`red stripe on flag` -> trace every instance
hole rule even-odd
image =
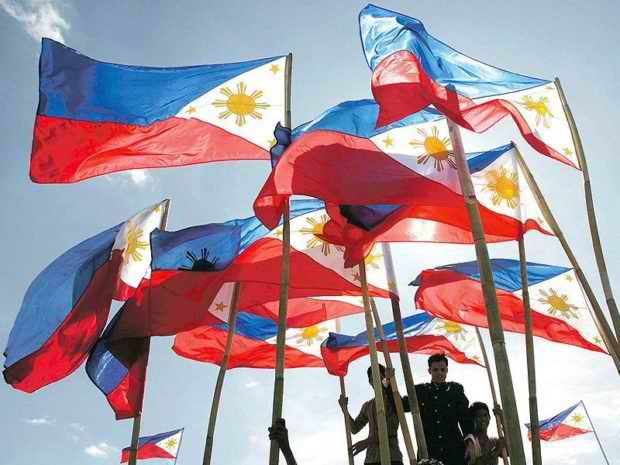
[[[144,445],[138,449],[137,459],[140,460],[157,458],[168,459],[174,459],[175,457],[163,449],[154,444],[150,443]],[[121,463],[127,463],[129,460],[129,455],[130,453],[128,447],[122,450]]]
[[[545,430],[540,430],[540,436],[541,440],[550,441],[555,441],[560,440],[571,437],[592,432],[592,431],[574,427],[561,423],[556,427],[551,429]]]

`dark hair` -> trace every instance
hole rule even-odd
[[[385,377],[386,372],[386,368],[384,365],[380,364],[378,364],[379,370],[382,377]],[[370,378],[372,375],[372,366],[369,366],[367,370],[367,376]]]
[[[430,459],[423,459],[418,462],[418,465],[444,465],[443,462],[433,458],[428,458]]]
[[[448,361],[447,357],[443,354],[439,353],[431,355],[428,359],[428,367],[430,368],[433,363],[441,362],[445,362],[446,366],[448,366]]]
[[[469,406],[468,413],[469,417],[472,418],[478,411],[482,410],[486,411],[490,416],[490,411],[486,403],[480,402],[474,402]]]

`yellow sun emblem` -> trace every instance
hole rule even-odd
[[[379,253],[373,253],[372,251],[364,258],[364,262],[367,267],[369,266],[375,269],[380,269],[381,267],[380,263],[381,263],[383,256],[383,254]]]
[[[519,104],[529,111],[534,111],[536,114],[536,125],[538,126],[542,123],[545,128],[550,128],[549,120],[554,117],[547,105],[549,100],[547,96],[540,97],[537,102],[530,96],[523,96],[522,100]]]
[[[449,137],[440,138],[439,130],[435,125],[431,131],[430,136],[425,129],[418,129],[417,132],[425,139],[421,140],[413,139],[408,144],[415,148],[423,147],[425,151],[423,155],[418,156],[418,164],[425,164],[432,159],[434,164],[434,168],[438,171],[442,171],[444,167],[444,161],[450,168],[456,168],[456,164],[453,152],[450,149],[451,145],[451,141]]]
[[[261,103],[257,101],[263,96],[263,91],[257,90],[248,95],[246,92],[248,86],[243,82],[237,83],[237,93],[233,93],[231,89],[227,87],[222,87],[219,92],[226,97],[226,100],[216,100],[211,103],[217,108],[227,108],[219,114],[219,119],[226,119],[232,114],[236,115],[236,125],[240,127],[246,124],[246,116],[250,116],[255,119],[262,119],[262,115],[257,110],[262,109],[266,109],[271,106],[266,103]]]
[[[487,184],[484,188],[485,191],[490,191],[492,194],[492,203],[497,206],[501,204],[504,200],[506,202],[507,206],[513,209],[518,206],[519,194],[518,177],[516,172],[509,172],[504,166],[500,166],[499,169],[491,169],[485,176]]]
[[[465,341],[468,331],[459,324],[455,322],[444,320],[444,322],[437,325],[437,329],[444,332],[443,333],[446,337],[451,338],[458,340]]]
[[[173,438],[168,439],[164,444],[164,447],[168,449],[174,449],[177,444],[177,439],[173,437]]]
[[[329,218],[326,214],[322,214],[318,220],[312,217],[306,218],[306,222],[309,226],[301,228],[299,232],[304,235],[312,235],[312,237],[308,239],[306,246],[310,248],[314,248],[320,245],[322,253],[326,256],[331,253],[331,244],[323,240],[319,236],[323,233],[324,225],[328,222]],[[341,251],[344,249],[339,246],[334,246],[335,250]]]
[[[318,325],[314,325],[309,327],[301,329],[299,333],[295,335],[297,344],[305,343],[307,346],[311,346],[315,342],[320,342],[324,340],[322,334],[328,332],[327,328],[316,326]]]
[[[586,416],[579,414],[581,413],[576,413],[569,419],[575,424],[580,424],[584,421],[585,417]]]
[[[129,222],[126,234],[126,245],[124,255],[124,262],[127,263],[132,259],[137,262],[141,261],[144,257],[140,250],[143,249],[148,249],[149,243],[141,240],[144,233],[142,229],[135,227]]]
[[[568,302],[568,296],[565,294],[560,294],[554,289],[550,288],[548,292],[543,289],[540,291],[541,297],[537,300],[544,304],[548,305],[548,313],[554,316],[559,314],[559,315],[568,319],[573,318],[579,319],[578,307]]]

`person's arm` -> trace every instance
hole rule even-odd
[[[278,419],[272,427],[268,428],[269,434],[269,439],[277,441],[279,447],[286,461],[286,465],[298,465],[289,444],[288,435],[288,431],[285,425],[285,419]]]
[[[355,419],[351,416],[348,410],[348,398],[341,396],[339,399],[339,403],[342,409],[344,415],[348,416],[351,427],[351,433],[356,434],[365,427],[368,423],[367,406],[368,402],[363,405],[361,411]]]
[[[473,440],[473,423],[468,414],[469,401],[465,395],[463,386],[457,383],[454,385],[457,389],[455,401],[455,414],[456,412],[458,422],[465,440],[465,459],[468,459],[468,464],[474,464],[477,453],[475,444]]]

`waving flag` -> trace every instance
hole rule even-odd
[[[83,362],[105,327],[112,299],[117,289],[132,278],[148,271],[141,260],[145,255],[144,249],[148,244],[140,233],[159,221],[163,204],[156,204],[138,213],[128,220],[77,245],[59,257],[37,276],[28,289],[10,335],[5,354],[4,379],[15,388],[29,393],[69,375]]]
[[[132,418],[137,416],[142,409],[150,344],[150,338],[135,338],[122,340],[113,345],[109,345],[109,336],[123,310],[121,309],[106,329],[92,350],[86,364],[86,372],[90,379],[105,396],[109,404],[115,413],[117,420]]]
[[[275,368],[276,354],[277,323],[269,319],[246,313],[238,313],[232,346],[228,363],[228,369],[241,367],[250,368]],[[286,331],[285,354],[285,368],[320,367],[325,366],[321,354],[321,343],[335,328],[335,321],[331,320],[303,328],[290,328]],[[190,359],[219,365],[223,357],[229,327],[228,323],[219,323],[180,333],[176,336],[173,349],[178,355]]]
[[[139,438],[137,456],[137,460],[154,459],[176,459],[178,455],[184,429],[181,429],[149,436]],[[121,463],[126,463],[129,461],[130,447],[122,449]]]
[[[579,435],[593,432],[593,428],[590,422],[586,411],[582,401],[579,403],[548,419],[539,422],[541,440],[550,441],[556,441]],[[528,437],[530,434],[530,424],[526,424],[528,431]]]
[[[606,353],[603,342],[592,317],[586,301],[573,270],[569,268],[532,263],[527,263],[528,279],[532,316],[533,334],[551,341],[572,345],[588,350]],[[469,262],[442,266],[432,270],[424,270],[411,285],[419,286],[415,296],[416,306],[435,316],[479,327],[488,327],[486,313],[477,262]],[[507,259],[492,259],[491,262],[498,303],[504,331],[524,333],[524,316],[519,261]]]
[[[408,353],[431,354],[442,353],[460,363],[466,363],[482,365],[479,347],[473,330],[465,328],[459,324],[435,318],[426,313],[419,313],[403,319],[404,334]],[[346,376],[350,363],[368,354],[369,350],[367,335],[365,331],[355,336],[349,336],[332,332],[321,346],[321,352],[327,369],[330,374],[337,376]],[[390,352],[399,352],[398,343],[394,323],[383,324],[384,331]],[[376,345],[378,350],[382,350],[377,331],[375,330]]]
[[[376,125],[384,126],[432,105],[459,125],[477,132],[484,132],[504,117],[509,116],[514,120],[526,141],[536,150],[543,154],[569,165],[578,168],[572,136],[555,84],[551,81],[524,76],[500,69],[470,58],[431,36],[419,20],[369,4],[361,11],[359,20],[362,44],[367,61],[372,71],[372,92],[381,109]]]
[[[284,119],[284,81],[285,57],[268,58],[241,63],[206,65],[172,68],[154,68],[106,63],[94,60],[50,39],[43,39],[40,63],[39,106],[35,123],[30,175],[33,181],[43,183],[70,183],[96,176],[129,169],[179,166],[229,160],[269,160],[274,127]]]
[[[459,207],[392,205],[327,205],[332,220],[323,229],[323,239],[345,247],[345,259],[347,263],[355,263],[377,242],[410,242],[473,243],[468,214],[463,200]],[[484,152],[467,155],[487,243],[516,240],[529,230],[537,230],[545,234],[553,234],[532,191],[529,187],[517,162],[514,145],[510,144]],[[450,174],[457,180],[457,172],[452,170]]]
[[[168,335],[216,322],[206,310],[211,306],[225,283],[239,282],[250,283],[242,291],[242,309],[278,300],[282,255],[282,229],[269,230],[254,217],[241,220],[233,220],[223,224],[199,226],[175,232],[156,232],[152,234],[153,272],[149,280],[144,280],[140,290],[128,304],[110,340],[114,341],[127,337],[145,337],[155,335]],[[323,241],[319,235],[328,218],[322,202],[313,199],[291,202],[290,298],[337,295],[352,296],[361,295],[359,268],[345,268],[341,250]],[[383,256],[378,249],[366,258],[369,291],[373,296],[390,296]],[[298,315],[300,321],[313,321],[319,315]]]
[[[295,129],[293,133],[293,141],[277,163],[255,200],[254,210],[258,218],[271,229],[277,226],[285,199],[292,195],[307,195],[335,204],[357,204],[460,205],[461,201],[458,179],[451,173],[456,171],[446,119],[434,109],[425,110],[379,130],[373,127],[379,110],[375,102],[367,100],[342,103],[328,110],[312,121]]]

